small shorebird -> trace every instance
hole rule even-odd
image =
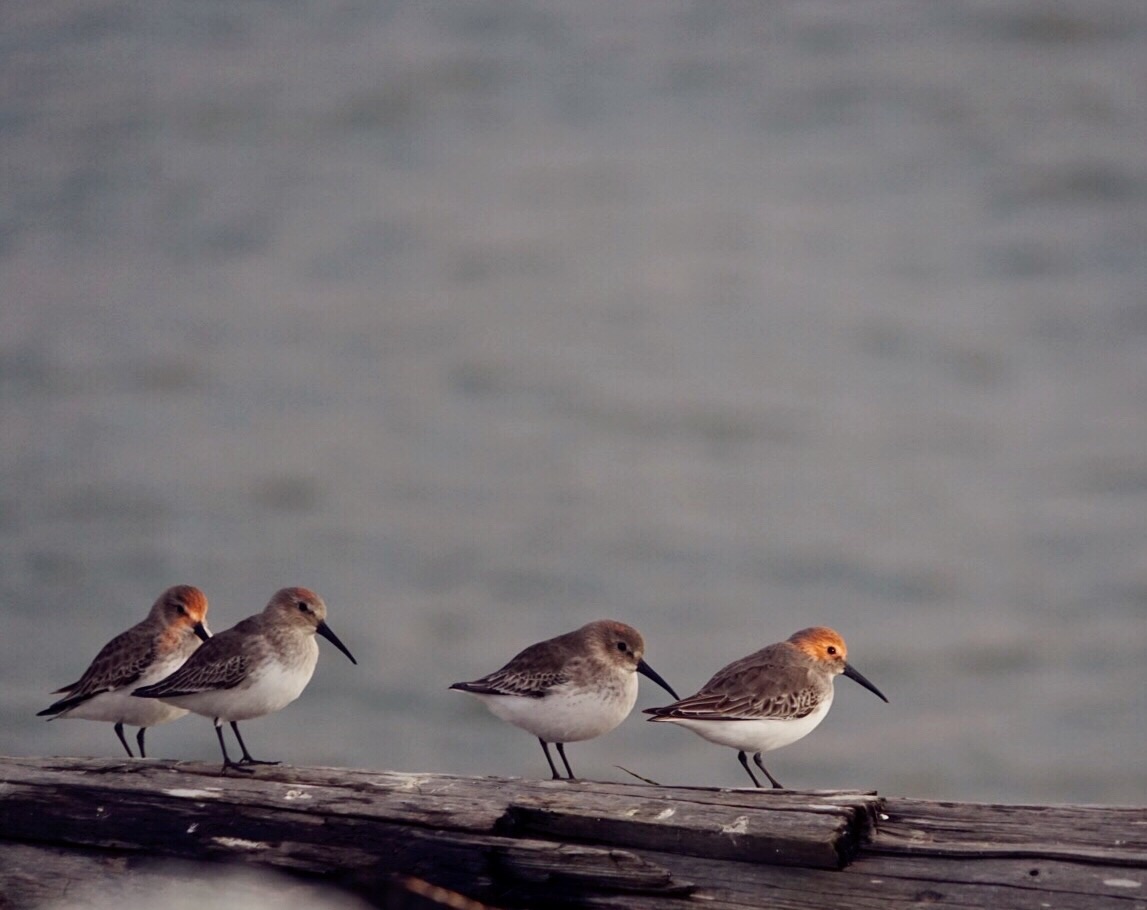
[[[811,732],[826,716],[833,701],[835,677],[843,673],[887,702],[887,698],[871,682],[847,663],[846,643],[836,631],[825,627],[811,627],[793,634],[787,641],[772,644],[719,670],[696,694],[665,707],[644,709],[651,722],[668,722],[684,727],[712,742],[739,750],[737,757],[757,787],[761,785],[748,764],[746,752],[754,752],[754,761],[776,789],[782,786],[762,764],[761,753],[789,745]]]
[[[473,694],[496,716],[538,737],[555,780],[561,779],[547,744],[555,743],[570,780],[574,778],[563,744],[590,739],[612,730],[621,723],[634,707],[638,691],[637,672],[645,675],[678,699],[676,692],[644,661],[644,641],[638,630],[617,621],[601,620],[560,636],[527,647],[497,671],[474,681],[454,683],[450,688]]]
[[[208,602],[202,591],[196,587],[181,585],[167,589],[153,604],[146,619],[113,638],[100,651],[79,680],[55,691],[67,695],[36,715],[57,718],[76,718],[110,722],[130,758],[134,756],[124,734],[124,724],[138,726],[137,740],[140,757],[145,757],[145,734],[146,728],[182,717],[188,711],[170,705],[141,701],[130,696],[133,688],[160,680],[178,669],[210,634],[205,625]]]
[[[323,635],[353,662],[358,663],[324,620],[328,611],[322,599],[309,589],[295,587],[278,590],[262,612],[213,637],[176,672],[157,683],[135,689],[132,694],[142,702],[155,699],[213,719],[224,761],[223,769],[252,770],[242,765],[279,763],[256,760],[250,755],[238,729],[238,722],[278,711],[296,699],[311,679],[319,655],[315,634]],[[227,753],[222,730],[222,722],[229,722],[242,751],[242,758],[234,763]]]

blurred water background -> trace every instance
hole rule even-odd
[[[811,624],[833,625],[848,639],[852,662],[888,694],[891,705],[841,679],[833,712],[815,735],[770,757],[769,769],[790,787],[875,787],[889,795],[1017,801],[1147,803],[1147,6],[1138,0],[908,2],[505,2],[47,0],[0,6],[0,667],[0,753],[120,755],[111,726],[33,716],[169,584],[205,588],[216,632],[260,609],[278,586],[302,584],[321,592],[358,668],[325,644],[313,684],[287,711],[245,725],[253,753],[297,763],[546,777],[538,744],[446,685],[493,670],[526,644],[607,616],[643,630],[651,664],[685,695],[726,662]],[[670,784],[744,785],[734,752],[634,716],[614,733],[568,750],[580,776],[625,780],[617,764]],[[217,760],[210,721],[193,717],[149,732],[154,756]],[[664,693],[645,683],[638,707],[664,703]]]

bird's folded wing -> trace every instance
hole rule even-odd
[[[802,718],[814,710],[819,700],[817,690],[805,668],[786,669],[766,666],[759,666],[723,674],[711,680],[696,694],[664,708],[647,709],[646,713],[668,718],[711,720],[789,720]]]
[[[247,656],[241,653],[218,659],[195,660],[200,655],[201,647],[179,670],[157,683],[136,690],[131,694],[143,697],[163,698],[194,694],[201,692],[233,688],[247,677]]]
[[[139,639],[129,639],[122,634],[106,644],[79,680],[58,690],[55,694],[68,693],[65,697],[38,714],[42,715],[60,713],[103,693],[126,687],[136,682],[155,657],[155,646],[153,641],[141,649]]]
[[[475,681],[454,684],[452,688],[477,694],[502,695],[532,698],[541,698],[548,694],[553,688],[567,681],[564,674],[553,672],[539,672],[513,671],[502,669]]]

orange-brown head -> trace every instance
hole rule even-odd
[[[164,591],[154,603],[150,612],[151,618],[158,618],[166,628],[182,632],[186,630],[192,631],[202,640],[206,641],[211,635],[204,622],[208,611],[208,601],[203,591],[196,587],[188,585],[176,585]]]
[[[868,689],[887,703],[888,700],[881,691],[847,662],[847,647],[843,638],[833,629],[826,627],[812,627],[797,631],[787,641],[834,676],[843,674]]]

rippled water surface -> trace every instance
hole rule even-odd
[[[358,668],[326,645],[311,687],[287,711],[245,725],[252,752],[299,763],[540,776],[546,767],[537,743],[446,686],[494,669],[525,644],[609,615],[643,630],[650,663],[684,694],[726,662],[811,624],[833,625],[849,640],[851,661],[890,696],[889,706],[843,679],[832,715],[813,736],[770,757],[769,770],[791,787],[875,787],[891,795],[1020,801],[1147,803],[1147,95],[1147,6],[1138,1],[770,3],[195,3],[60,0],[0,10],[0,565],[0,753],[117,755],[109,727],[33,717],[111,635],[139,619],[162,588],[186,581],[208,591],[216,631],[261,608],[276,587],[301,583],[321,592]],[[580,775],[617,779],[623,766],[666,783],[743,785],[734,752],[634,717],[611,735],[568,749]],[[192,717],[148,734],[155,755],[215,759],[210,722]],[[663,703],[650,686],[638,706]]]

